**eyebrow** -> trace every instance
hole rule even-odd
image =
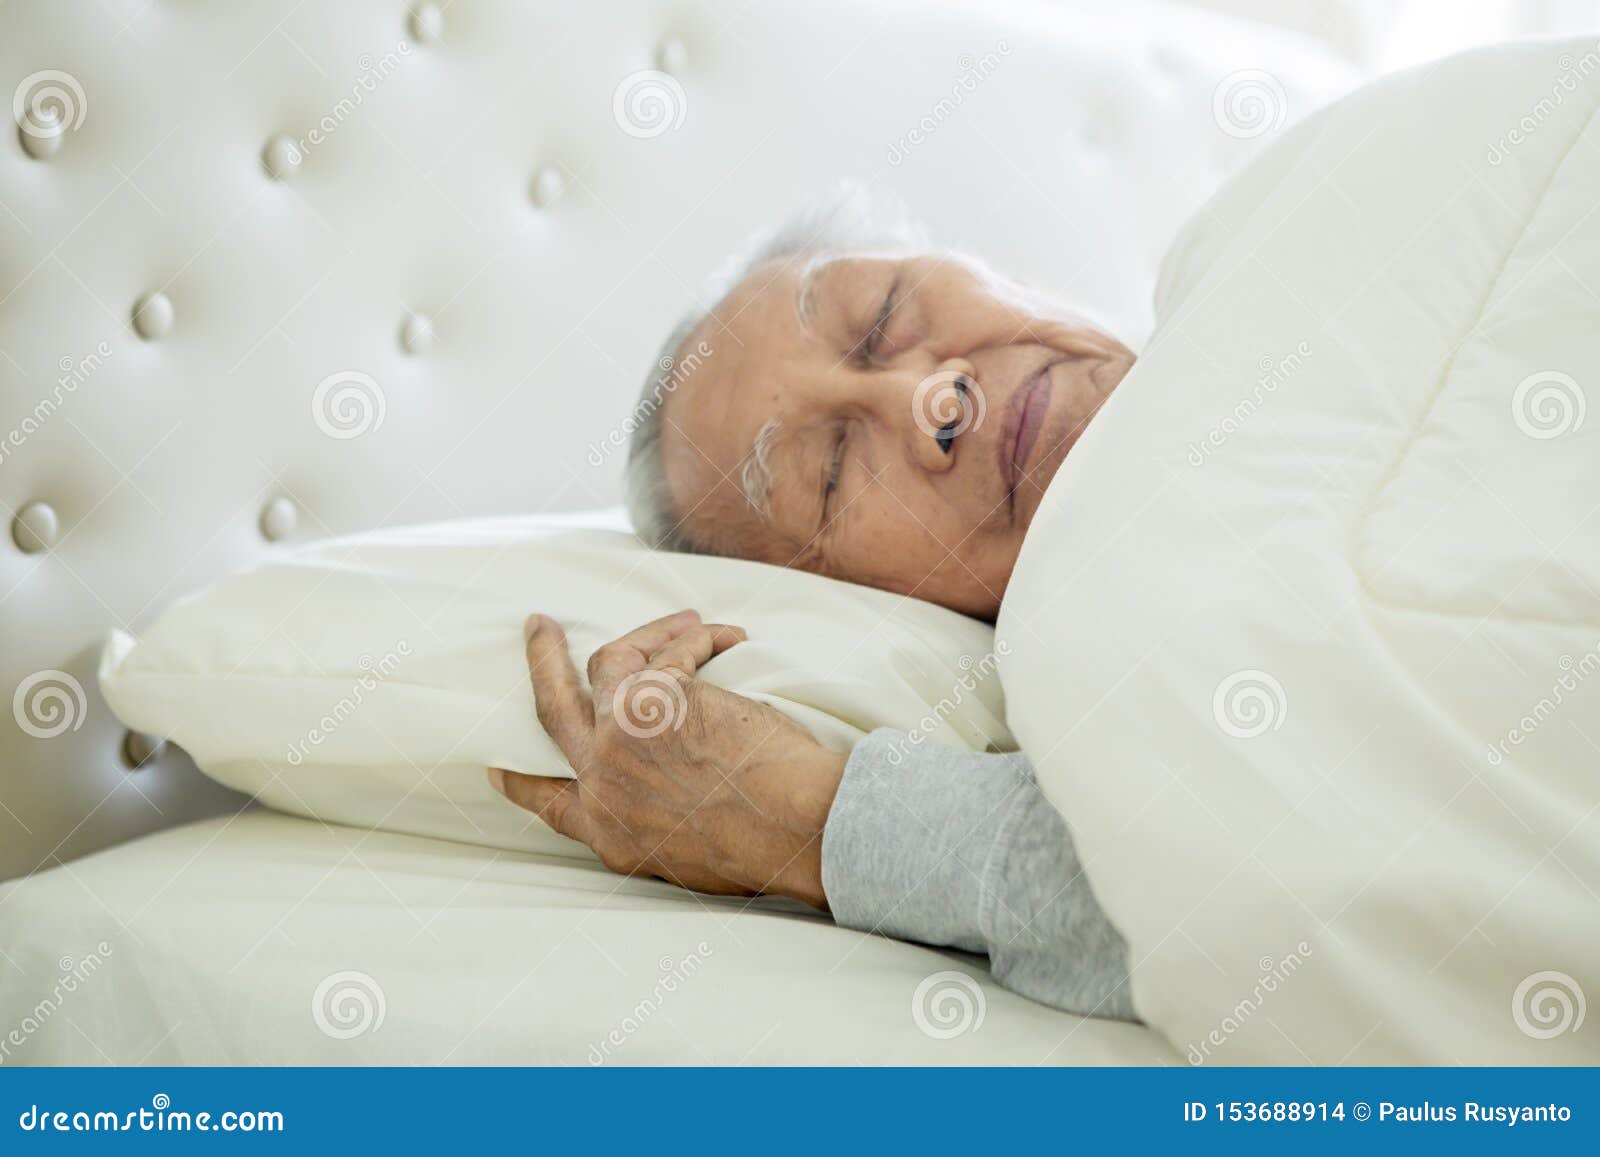
[[[741,487],[748,503],[765,518],[770,518],[770,504],[772,489],[772,479],[770,465],[771,448],[781,427],[781,419],[773,418],[764,423],[755,435],[749,452],[746,456],[740,474]]]
[[[813,336],[813,325],[816,315],[816,302],[815,293],[819,272],[842,259],[838,253],[824,252],[811,255],[805,262],[801,270],[795,298],[796,315],[802,335]]]

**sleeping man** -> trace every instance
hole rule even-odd
[[[768,561],[932,601],[969,615],[993,620],[1042,494],[1081,432],[1135,360],[1130,349],[1080,315],[1001,280],[977,264],[931,253],[901,221],[879,221],[856,194],[782,232],[717,285],[713,309],[689,317],[668,337],[662,356],[687,368],[686,350],[711,351],[664,389],[653,374],[638,410],[628,464],[628,500],[637,532],[653,546]],[[1125,943],[1098,908],[1062,818],[1042,794],[1024,757],[908,744],[892,730],[873,732],[846,755],[826,749],[779,712],[696,679],[698,667],[745,637],[736,625],[707,623],[691,609],[637,629],[593,654],[584,687],[557,622],[536,614],[527,623],[527,652],[539,719],[578,773],[573,781],[490,771],[496,790],[595,851],[613,871],[656,876],[708,894],[781,894],[830,911],[840,925],[988,955],[996,980],[1036,1000],[1084,1014],[1133,1020]],[[681,681],[689,711],[683,726],[643,739],[625,730],[611,708],[620,684],[649,668]]]

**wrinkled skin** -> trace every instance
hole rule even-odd
[[[773,263],[747,276],[691,338],[713,351],[663,402],[662,452],[671,507],[690,538],[721,553],[816,571],[932,601],[983,619],[995,617],[1026,532],[1049,483],[1077,438],[1134,361],[1128,348],[1081,317],[950,257],[845,257],[818,265]],[[741,484],[759,430],[774,419],[779,425],[766,454],[771,486],[766,511],[752,507]]]
[[[577,774],[570,780],[490,770],[491,783],[512,801],[537,814],[559,832],[590,846],[608,868],[623,874],[656,876],[699,892],[742,895],[774,891],[824,908],[820,868],[820,834],[845,764],[845,756],[822,748],[802,728],[774,709],[694,678],[701,664],[746,638],[740,628],[703,623],[694,611],[683,611],[643,626],[593,653],[586,690],[572,662],[563,630],[551,619],[535,615],[526,624],[527,655],[539,719]]]

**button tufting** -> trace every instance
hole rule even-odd
[[[687,64],[687,49],[682,40],[676,37],[668,37],[661,42],[657,49],[656,58],[657,67],[664,72],[675,75],[681,73]]]
[[[138,770],[147,764],[159,759],[165,748],[165,741],[157,737],[130,729],[125,735],[121,748],[121,756],[125,766],[132,770]]]
[[[416,4],[411,11],[408,22],[409,31],[413,39],[419,43],[428,44],[438,41],[442,33],[443,13],[438,4],[430,2]]]
[[[19,122],[19,139],[24,150],[29,156],[39,160],[47,160],[59,152],[65,134],[59,112],[51,107],[36,109],[32,114]]]
[[[561,198],[565,190],[565,181],[560,171],[553,167],[546,167],[538,172],[533,183],[531,193],[534,203],[542,208],[550,208]]]
[[[60,152],[65,134],[81,127],[87,117],[88,103],[83,86],[73,74],[56,69],[45,69],[25,76],[13,91],[12,109],[19,131],[19,139],[24,151],[34,159],[45,160]]]
[[[17,546],[25,553],[37,553],[50,549],[58,541],[59,519],[53,508],[46,503],[37,501],[25,505],[15,516],[12,526],[12,537]]]
[[[158,340],[170,333],[174,320],[174,308],[169,298],[163,292],[157,291],[146,295],[136,303],[132,316],[133,326],[138,335],[145,340]]]
[[[265,506],[260,517],[260,529],[262,534],[268,541],[275,542],[286,538],[295,532],[298,522],[298,511],[293,501],[284,495],[273,499]]]
[[[407,315],[401,327],[400,340],[402,348],[406,353],[416,355],[425,353],[431,348],[434,338],[434,329],[431,320],[423,315],[413,313]]]
[[[271,138],[262,151],[262,162],[268,174],[275,180],[287,181],[297,173],[303,161],[303,156],[297,143],[288,135],[280,134]]]

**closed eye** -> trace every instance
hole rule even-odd
[[[849,430],[842,426],[835,441],[833,452],[825,479],[822,500],[820,523],[825,525],[828,519],[831,501],[838,488],[844,462]]]
[[[856,346],[856,352],[859,360],[863,365],[870,366],[879,349],[897,304],[896,297],[900,283],[897,273],[883,299],[878,312],[871,326]]]

